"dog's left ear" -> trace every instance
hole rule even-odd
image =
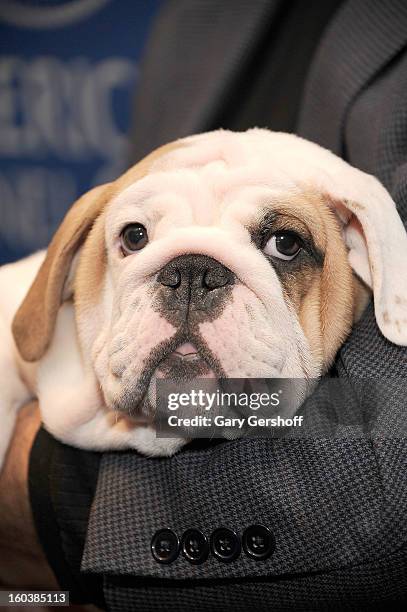
[[[346,170],[335,176],[335,185],[331,183],[328,193],[328,203],[337,214],[342,222],[345,241],[348,248],[349,261],[355,273],[373,290],[376,321],[383,335],[397,345],[407,345],[407,234],[396,208],[395,204],[388,192],[377,179],[346,164]]]
[[[45,259],[26,296],[14,318],[12,328],[14,338],[18,349],[23,359],[27,361],[37,361],[43,356],[51,340],[59,307],[64,298],[64,289],[70,271],[73,258],[83,242],[95,221],[111,197],[112,184],[106,184],[95,188],[85,194],[71,207],[49,245]]]

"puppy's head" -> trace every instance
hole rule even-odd
[[[322,148],[291,135],[255,129],[242,134],[220,131],[187,138],[156,151],[112,184],[96,188],[84,196],[70,210],[48,249],[47,258],[14,320],[14,335],[23,359],[31,361],[41,359],[52,337],[57,313],[62,300],[74,299],[78,333],[85,366],[94,369],[108,407],[142,419],[149,419],[149,391],[157,378],[191,379],[229,377],[317,377],[328,368],[373,288],[377,322],[383,334],[394,343],[407,344],[407,237],[389,194],[376,179],[355,169]]]

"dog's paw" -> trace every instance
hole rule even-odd
[[[151,457],[166,457],[174,455],[181,447],[188,443],[189,440],[181,438],[163,438],[157,437],[155,429],[148,427],[139,427],[134,433],[134,437],[132,443],[133,448],[142,454]]]

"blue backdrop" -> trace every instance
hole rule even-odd
[[[46,245],[63,215],[76,198],[92,186],[116,177],[127,166],[128,132],[130,126],[132,101],[137,83],[138,64],[153,17],[161,0],[0,0],[0,263],[16,259]]]

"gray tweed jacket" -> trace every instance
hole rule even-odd
[[[407,600],[407,493],[406,394],[407,350],[388,343],[380,334],[370,305],[337,357],[336,376],[352,385],[353,395],[333,404],[321,386],[303,408],[310,420],[309,436],[288,440],[247,439],[187,450],[170,459],[150,460],[131,452],[106,454],[101,463],[96,496],[92,508],[82,564],[83,571],[104,573],[105,598],[111,610],[215,610],[365,610],[381,609],[390,602],[401,607]],[[362,169],[379,177],[390,191],[403,219],[407,220],[407,3],[403,0],[352,0],[344,2],[324,33],[307,79],[297,133],[328,147]],[[137,157],[166,141],[211,127],[241,65],[251,53],[256,37],[277,8],[278,0],[193,0],[167,1],[154,28],[147,51],[137,103],[138,131],[134,142]],[[228,526],[240,534],[248,525],[260,523],[272,529],[277,546],[268,560],[256,561],[243,554],[231,563],[222,563],[212,556],[202,565],[192,565],[181,555],[170,565],[156,563],[150,551],[151,537],[158,528],[169,527],[179,534],[194,526],[209,536],[218,526]],[[357,435],[347,436],[346,427],[355,415],[363,425]]]

